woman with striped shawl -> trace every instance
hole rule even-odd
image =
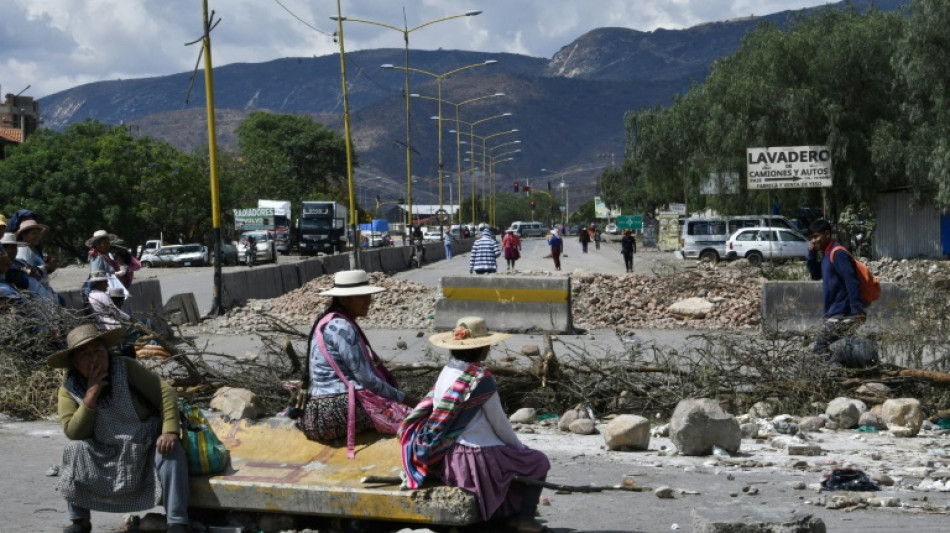
[[[516,476],[537,480],[544,480],[551,465],[543,452],[530,449],[520,442],[503,410],[494,379],[484,362],[489,354],[491,345],[506,339],[512,335],[489,332],[482,317],[466,317],[458,320],[455,331],[430,336],[430,344],[451,350],[452,359],[443,369],[433,390],[424,398],[403,423],[399,432],[406,483],[409,488],[416,489],[431,475],[448,484],[476,494],[483,520],[504,520],[508,527],[519,532],[540,532],[547,529],[534,519],[542,488],[514,481]]]

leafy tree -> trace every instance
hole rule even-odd
[[[102,229],[115,233],[132,246],[162,230],[167,235],[198,241],[210,218],[208,183],[198,159],[181,153],[165,143],[146,137],[132,138],[125,129],[89,120],[71,125],[62,133],[45,129],[32,136],[22,145],[12,150],[0,165],[0,182],[4,183],[7,203],[3,208],[7,213],[25,207],[38,212],[43,222],[52,227],[46,241],[75,257],[85,259],[84,241],[97,230]]]
[[[822,9],[817,15],[796,20],[787,30],[765,24],[744,38],[735,55],[716,61],[707,80],[676,99],[670,107],[639,110],[627,115],[627,161],[621,177],[610,181],[614,187],[626,182],[643,195],[645,205],[685,200],[690,210],[710,206],[729,214],[766,206],[766,192],[741,190],[738,195],[698,196],[699,184],[710,172],[736,172],[744,176],[746,148],[758,146],[828,145],[833,153],[834,186],[827,195],[834,206],[868,200],[878,189],[892,183],[892,177],[874,167],[873,146],[881,131],[894,131],[889,126],[898,115],[900,95],[894,84],[894,71],[890,59],[904,28],[902,15],[871,10],[864,14],[851,7]],[[815,205],[822,193],[813,189],[773,191],[773,197],[788,205]]]
[[[328,194],[338,200],[345,198],[347,193],[344,187],[347,175],[345,141],[339,134],[305,116],[254,112],[237,127],[239,155],[232,169],[245,203],[256,206],[256,198],[288,199],[295,203]]]

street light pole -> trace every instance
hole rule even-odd
[[[410,85],[409,72],[410,62],[409,35],[414,31],[438,23],[458,18],[476,16],[483,12],[479,10],[468,11],[464,13],[441,18],[422,23],[409,29],[406,19],[405,10],[403,10],[404,24],[402,28],[372,20],[342,17],[339,13],[338,5],[338,17],[330,17],[334,20],[365,23],[397,31],[403,35],[405,55],[405,84],[404,88],[406,119],[406,157],[407,179],[407,230],[412,222],[412,158],[411,125]],[[340,32],[342,46],[342,24],[339,24]],[[346,90],[344,86],[344,97]]]
[[[354,265],[356,269],[360,269],[360,248],[358,238],[358,224],[356,210],[352,156],[352,146],[348,107],[343,30],[343,18],[341,12],[340,0],[337,0],[337,8],[338,14],[337,19],[340,54],[343,110],[348,187],[352,237],[354,246]]]
[[[404,69],[407,73],[411,71],[417,73],[427,75],[436,79],[438,98],[438,184],[439,206],[440,211],[444,211],[444,187],[443,183],[444,175],[444,168],[442,148],[442,100],[441,96],[442,90],[442,81],[447,77],[451,75],[468,69],[491,65],[498,61],[490,59],[482,62],[459,67],[449,71],[440,74],[407,66],[405,67],[388,64],[381,65],[381,68],[395,69]],[[440,240],[444,240],[443,215],[440,213]]]

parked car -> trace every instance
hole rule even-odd
[[[792,225],[784,216],[768,215],[744,215],[738,216],[690,217],[681,224],[680,235],[680,253],[684,259],[698,259],[704,262],[715,263],[720,260],[728,257],[726,243],[730,236],[740,229],[767,227],[793,229]]]
[[[186,244],[184,245],[178,245],[166,246],[153,251],[144,253],[140,261],[144,267],[155,267],[164,266],[168,267],[179,266],[205,266],[208,262],[207,248],[200,244]]]
[[[164,246],[161,240],[156,239],[154,240],[147,240],[144,245],[139,245],[136,251],[136,256],[140,258],[147,253],[151,253],[156,251]]]
[[[619,234],[619,230],[617,224],[615,223],[610,223],[605,226],[604,232],[608,234],[616,235]]]
[[[441,241],[442,237],[438,228],[430,229],[427,228],[423,230],[423,241]]]
[[[792,229],[772,227],[754,227],[737,230],[726,242],[726,259],[746,258],[753,265],[760,265],[765,259],[778,260],[806,259],[808,251],[808,239],[798,232]]]
[[[242,233],[237,245],[237,253],[239,262],[246,262],[246,245],[248,236],[253,236],[256,242],[255,246],[256,250],[255,259],[258,262],[277,262],[276,239],[274,232],[263,230],[255,230]]]

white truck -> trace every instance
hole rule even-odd
[[[291,202],[279,200],[269,200],[259,199],[257,207],[260,209],[268,208],[273,209],[273,216],[268,227],[254,229],[265,229],[273,232],[275,237],[276,245],[276,250],[283,255],[287,255],[290,251],[291,247],[290,229],[291,213]]]

